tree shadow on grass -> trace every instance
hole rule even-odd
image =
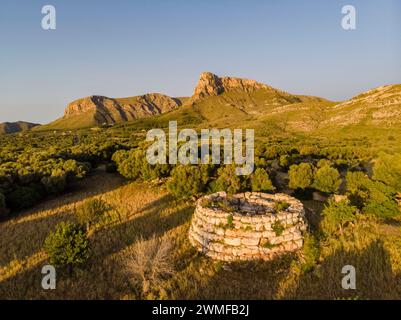
[[[131,245],[140,237],[146,240],[153,236],[161,236],[170,230],[183,224],[189,221],[193,213],[193,206],[186,206],[180,209],[177,209],[173,212],[167,215],[163,215],[163,210],[159,210],[157,207],[125,223],[98,231],[93,237],[94,250],[98,256],[96,258],[118,252],[126,247]]]
[[[92,172],[85,178],[75,182],[68,186],[66,190],[62,193],[57,195],[49,195],[47,196],[39,202],[28,209],[13,212],[9,217],[2,221],[0,219],[0,223],[5,222],[11,219],[35,214],[41,212],[41,211],[54,210],[60,207],[65,206],[84,200],[89,197],[93,197],[104,193],[112,191],[123,185],[126,181],[122,176],[97,170],[96,172]]]
[[[33,254],[41,249],[44,241],[50,231],[54,230],[55,226],[62,221],[75,219],[71,214],[71,207],[62,207],[98,194],[112,190],[120,186],[123,182],[122,178],[117,177],[115,182],[101,185],[102,181],[108,181],[110,176],[108,175],[96,173],[96,178],[89,177],[89,182],[84,180],[77,182],[78,187],[72,192],[44,202],[22,213],[13,220],[7,221],[0,223],[0,268],[8,264],[11,260],[24,258]],[[43,210],[54,210],[54,212],[45,213],[41,216],[30,216]],[[100,185],[93,188],[95,183]]]
[[[174,206],[177,206],[177,201],[171,194],[167,194],[143,206],[140,211],[146,213],[151,213],[155,211],[159,211],[166,208]]]
[[[211,260],[207,264],[207,266],[214,266],[215,270],[211,276],[202,268],[199,274],[186,280],[186,282],[177,285],[176,292],[173,293],[174,299],[227,300],[265,300],[274,299],[277,291],[281,282],[288,274],[291,264],[294,259],[294,254],[287,254],[271,261],[258,261],[225,263]],[[205,256],[201,259],[208,259]]]
[[[43,263],[43,265],[39,264],[29,269],[25,269],[25,270],[11,277],[6,280],[0,282],[0,300],[14,300],[37,299],[46,299],[46,292],[41,286],[41,281],[43,276],[41,272],[42,267],[47,263]]]
[[[377,240],[361,251],[351,251],[337,250],[332,255],[325,259],[319,267],[314,271],[305,274],[299,279],[298,286],[287,298],[294,299],[401,299],[401,275],[393,272],[391,264],[390,255],[384,247],[382,241]],[[356,290],[347,290],[342,287],[342,279],[348,274],[342,274],[342,268],[347,265],[354,266],[356,271]]]
[[[17,259],[19,260],[31,255],[42,249],[44,241],[50,231],[54,229],[57,224],[72,218],[68,211],[64,211],[54,215],[44,217],[43,219],[27,221],[15,224],[6,224],[0,225],[0,246],[1,250],[0,255],[0,268],[8,264],[12,260]]]
[[[113,256],[128,247],[140,238],[147,239],[154,235],[159,236],[183,224],[188,223],[193,213],[193,207],[189,205],[182,205],[178,206],[171,196],[166,195],[144,206],[140,215],[124,223],[112,226],[96,231],[91,238],[92,250],[92,255],[90,259],[84,266],[75,268],[73,275],[69,276],[64,270],[58,270],[57,289],[46,291],[42,289],[40,285],[42,277],[41,272],[42,263],[34,268],[20,272],[0,283],[0,297],[7,299],[119,299],[123,296],[132,293],[126,277],[122,274],[120,262]],[[38,245],[42,246],[43,242],[38,241]],[[44,261],[43,265],[48,264]]]

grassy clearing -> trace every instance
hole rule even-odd
[[[339,238],[321,241],[318,248],[307,246],[299,254],[290,254],[271,262],[225,263],[210,260],[192,248],[187,239],[187,234],[194,207],[191,203],[175,201],[164,188],[147,184],[132,183],[106,192],[92,195],[107,202],[112,208],[105,220],[97,225],[91,233],[92,255],[88,263],[74,269],[72,277],[63,270],[58,270],[57,290],[45,292],[41,287],[41,267],[47,263],[47,258],[42,249],[44,238],[60,221],[75,220],[73,207],[81,203],[84,190],[73,195],[67,205],[64,200],[59,207],[55,206],[56,199],[50,200],[38,209],[25,213],[0,225],[1,238],[0,265],[0,298],[8,299],[203,299],[313,299],[360,298],[364,299],[401,298],[401,243],[400,228],[397,222],[383,224],[367,219],[347,228]],[[140,285],[128,281],[122,262],[139,241],[149,240],[154,236],[170,240],[173,244],[172,258],[175,276],[165,278],[144,294]],[[357,268],[357,290],[346,291],[341,288],[342,267],[349,264]],[[307,262],[309,267],[302,268]],[[84,194],[85,198],[92,197]]]

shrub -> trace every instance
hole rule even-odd
[[[383,183],[375,181],[371,181],[369,185],[368,198],[363,208],[363,211],[368,214],[374,215],[381,219],[387,219],[392,218],[400,214],[398,203],[394,199],[395,194],[392,188],[383,184]]]
[[[303,259],[301,269],[304,272],[308,272],[314,269],[317,263],[320,253],[319,243],[314,235],[307,233],[306,232],[304,239],[304,244],[302,249],[303,253]]]
[[[351,193],[356,193],[363,190],[367,190],[367,186],[369,183],[369,179],[364,172],[348,172],[346,176],[346,190],[350,192]]]
[[[162,164],[150,165],[147,160],[145,151],[141,149],[136,149],[129,151],[118,151],[113,155],[112,160],[116,163],[118,172],[123,176],[128,179],[133,180],[151,180],[167,176],[170,172],[170,167],[166,164]]]
[[[284,201],[279,201],[274,203],[274,210],[277,212],[283,211],[289,208],[290,206],[291,205]]]
[[[338,170],[332,167],[327,166],[323,166],[317,170],[315,176],[313,184],[313,187],[318,190],[327,193],[337,193],[342,182]]]
[[[134,245],[129,248],[123,258],[122,262],[125,274],[126,274],[133,285],[140,285],[142,293],[145,297],[161,283],[165,278],[174,274],[174,269],[171,256],[172,249],[172,245],[171,241],[153,236],[150,240],[146,241],[141,237]]]
[[[328,235],[335,234],[342,231],[345,226],[350,223],[355,221],[356,219],[357,208],[351,205],[348,201],[344,200],[339,202],[336,202],[332,200],[329,200],[322,213],[323,219],[321,223],[321,227],[324,233]]]
[[[326,167],[326,166],[330,167],[332,166],[332,162],[330,160],[324,159],[322,159],[318,161],[317,166],[319,168]]]
[[[396,191],[401,192],[401,155],[390,155],[382,153],[376,160],[373,169],[373,179],[380,181],[395,189]]]
[[[77,218],[79,223],[86,226],[87,230],[98,223],[109,209],[107,203],[102,200],[98,199],[88,199],[81,205],[76,209]]]
[[[57,226],[55,231],[50,233],[45,240],[44,247],[50,259],[50,263],[56,266],[67,266],[70,272],[72,269],[73,265],[82,264],[89,258],[90,252],[90,247],[89,240],[83,226],[69,222],[62,222]]]
[[[172,172],[171,179],[167,184],[167,188],[175,197],[183,199],[187,199],[200,194],[204,189],[209,177],[208,176],[208,166],[203,166],[199,167],[190,165],[179,165],[174,168]]]
[[[349,172],[346,177],[347,181],[347,190],[352,203],[362,210],[365,213],[376,216],[381,219],[386,219],[394,217],[400,214],[399,208],[396,200],[395,199],[395,189],[381,182],[372,180],[361,172]]]
[[[84,178],[87,174],[87,173],[91,168],[90,164],[88,163],[82,163],[78,162],[75,160],[70,159],[70,160],[65,161],[63,165],[63,169],[67,175],[67,176],[69,180],[80,179]]]
[[[204,199],[201,204],[203,208],[217,208],[223,210],[221,211],[230,212],[234,212],[235,210],[235,208],[226,200],[218,200],[220,201],[214,200]]]
[[[275,189],[270,179],[268,174],[265,170],[261,168],[257,168],[251,177],[251,185],[252,191],[257,192],[263,192],[274,191]]]
[[[298,165],[293,165],[290,167],[289,174],[289,187],[293,189],[304,189],[308,188],[312,185],[314,176],[314,169],[312,165],[308,163],[302,163]]]
[[[288,168],[289,164],[290,166],[291,157],[288,155],[281,155],[279,159],[279,165],[283,168]]]
[[[278,220],[274,222],[271,227],[272,227],[273,231],[275,232],[276,236],[281,236],[283,233],[285,229],[284,225]]]
[[[61,192],[65,189],[67,182],[66,180],[67,176],[66,172],[60,169],[55,169],[54,171],[53,169],[51,176],[41,178],[41,182],[45,188],[48,193],[57,193]]]
[[[241,190],[243,186],[243,182],[240,176],[236,175],[235,170],[235,165],[227,165],[218,169],[218,173],[217,171],[218,177],[216,183],[215,190],[218,191],[224,191],[228,193],[229,194],[234,194]]]

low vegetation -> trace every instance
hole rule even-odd
[[[396,129],[384,133],[393,137],[385,140],[381,129],[344,128],[335,136],[327,129],[309,134],[289,134],[282,130],[275,136],[258,135],[255,150],[255,170],[251,176],[236,176],[233,165],[150,165],[144,160],[145,144],[142,129],[156,124],[144,119],[140,129],[129,124],[106,128],[68,132],[33,132],[1,137],[0,164],[0,297],[12,299],[282,299],[401,298],[401,276],[400,193],[401,189],[399,133]],[[305,233],[304,247],[300,252],[289,254],[269,262],[256,261],[227,264],[210,260],[193,248],[187,238],[195,201],[201,195],[223,190],[230,194],[247,191],[288,193],[303,201],[310,227]],[[344,291],[341,286],[341,268],[349,263],[360,270],[357,291]],[[41,267],[49,263],[56,265],[58,271],[57,290],[45,291],[40,288]],[[208,203],[204,206],[215,206],[230,211],[226,203]],[[282,234],[283,227],[278,221],[272,229],[278,235]],[[286,203],[276,203],[275,211],[288,209]],[[228,217],[225,229],[231,228],[233,223]],[[316,193],[323,195],[323,199],[318,201],[314,197]],[[265,248],[273,248],[274,244],[264,243]]]
[[[57,226],[55,231],[49,234],[44,243],[44,249],[49,257],[49,262],[56,267],[64,266],[68,267],[69,271],[71,272],[74,265],[85,263],[89,257],[90,253],[90,244],[85,229],[80,225],[69,222],[62,222]]]

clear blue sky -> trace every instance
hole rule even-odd
[[[22,120],[45,123],[61,116],[67,103],[77,98],[94,94],[116,97],[132,96],[149,92],[159,92],[175,96],[190,96],[201,71],[210,71],[217,74],[251,78],[293,93],[317,95],[336,100],[343,100],[368,89],[385,84],[401,83],[401,0],[279,0],[201,0],[129,0],[102,1],[48,0],[44,1],[0,0],[0,122]],[[346,4],[353,4],[357,10],[357,31],[344,31],[341,27],[341,7]],[[57,12],[57,30],[44,32],[41,27],[41,7],[47,4],[55,5]]]

